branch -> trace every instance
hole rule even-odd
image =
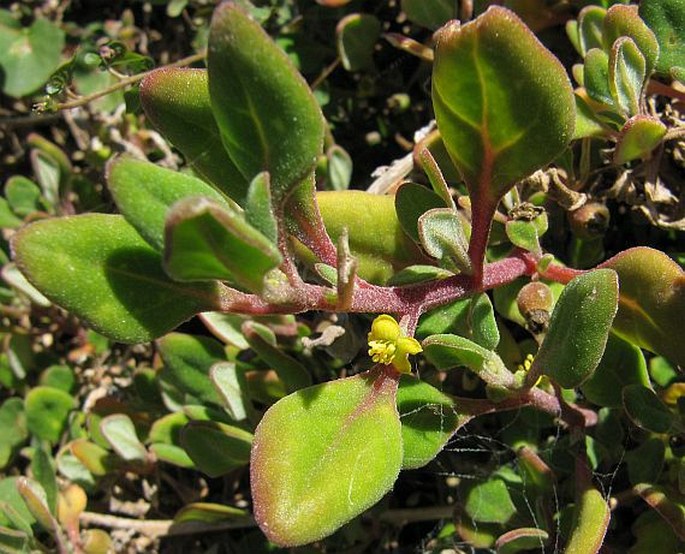
[[[156,68],[149,71],[130,76],[106,88],[86,96],[81,97],[75,100],[62,103],[58,103],[51,107],[52,110],[58,111],[76,108],[87,104],[102,97],[117,91],[140,81],[159,68]],[[206,49],[200,52],[187,57],[165,66],[169,68],[182,67],[201,61],[206,57]]]

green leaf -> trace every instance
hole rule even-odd
[[[24,27],[10,16],[7,11],[2,10],[3,16],[0,20],[0,66],[3,72],[2,89],[5,94],[15,97],[25,96],[35,91],[44,84],[59,65],[61,60],[61,54],[65,41],[65,33],[55,24],[41,17],[37,18],[30,26]]]
[[[16,397],[11,397],[4,401],[0,407],[0,429],[4,430],[0,438],[0,468],[4,469],[9,464],[19,448],[26,440],[29,436],[23,399]]]
[[[609,85],[614,103],[628,118],[639,114],[643,83],[646,78],[646,65],[645,58],[632,40],[626,37],[617,39],[612,47],[609,57]]]
[[[146,115],[150,120],[173,145],[181,151],[192,168],[217,189],[242,205],[248,186],[248,182],[235,165],[224,148],[218,127],[213,115],[209,93],[207,71],[203,69],[173,68],[166,67],[155,71],[147,76],[140,84],[140,100]]]
[[[666,521],[677,535],[681,541],[685,541],[685,505],[679,495],[670,488],[646,483],[642,483],[633,487],[634,491]]]
[[[489,384],[508,385],[513,384],[513,375],[508,371],[500,357],[496,353],[486,349],[472,341],[460,336],[449,334],[431,335],[422,342],[425,356],[437,369],[442,370],[458,367],[467,367]]]
[[[251,481],[255,518],[263,531],[270,540],[281,546],[291,546],[311,543],[333,533],[338,528],[374,504],[390,490],[398,475],[402,461],[402,444],[401,427],[396,405],[397,381],[376,370],[371,372],[303,389],[282,399],[268,410],[256,431],[251,461]]]
[[[31,462],[31,474],[41,486],[45,492],[46,498],[46,504],[51,514],[56,514],[58,489],[56,478],[55,463],[46,446],[35,448]]]
[[[345,149],[335,143],[326,151],[327,165],[327,188],[330,190],[339,191],[348,189],[351,181],[353,169],[353,163],[351,158]]]
[[[571,86],[563,66],[535,37],[529,29],[509,10],[494,5],[476,19],[460,27],[458,23],[451,23],[441,30],[438,37],[433,72],[433,101],[438,127],[451,158],[459,169],[469,189],[472,206],[482,202],[492,205],[516,182],[549,162],[562,152],[572,137],[575,120],[575,103]]]
[[[39,381],[40,385],[59,389],[65,391],[63,392],[71,393],[76,383],[76,379],[73,371],[68,365],[52,365],[47,368],[41,373]]]
[[[660,475],[664,464],[665,450],[664,441],[659,438],[653,437],[644,441],[641,445],[625,454],[625,459],[630,483],[634,485],[641,483],[656,482]]]
[[[651,389],[646,386],[639,384],[626,386],[623,390],[623,404],[628,416],[634,424],[641,428],[657,433],[666,433],[672,428],[674,421],[674,416],[668,408],[656,395]]]
[[[16,482],[17,488],[28,509],[39,524],[45,529],[53,533],[58,532],[59,527],[48,506],[47,495],[41,484],[34,480],[26,477],[21,477]]]
[[[330,191],[317,193],[317,201],[328,233],[336,244],[344,228],[348,228],[349,242],[352,256],[358,260],[358,275],[371,282],[381,284],[386,282],[395,271],[426,260],[417,246],[403,231],[395,209],[395,198],[389,195],[377,195],[359,191],[349,191]],[[359,210],[359,206],[364,206],[364,210]]]
[[[614,100],[609,83],[609,56],[605,51],[599,48],[593,48],[586,55],[584,61],[584,85],[588,95],[591,99],[609,106],[613,106]]]
[[[466,496],[464,510],[475,522],[494,523],[498,523],[503,524],[508,522],[516,512],[516,508],[511,499],[507,486],[503,480],[496,477],[470,487]]]
[[[0,228],[17,228],[21,226],[23,222],[21,218],[19,218],[15,215],[6,199],[0,196]]]
[[[454,271],[468,274],[472,273],[472,265],[468,253],[468,240],[464,228],[462,216],[450,208],[436,208],[428,211],[421,216],[418,221],[418,231],[422,245],[429,255],[439,260],[440,264]]]
[[[182,412],[172,412],[156,420],[152,425],[148,434],[148,442],[153,443],[161,443],[173,445],[180,445],[180,434],[183,427],[189,422],[189,418]]]
[[[651,156],[652,152],[663,140],[667,132],[666,126],[658,119],[654,117],[645,115],[636,115],[628,120],[621,130],[614,154],[613,160],[616,165],[621,165],[636,159],[647,159]]]
[[[496,549],[498,554],[515,554],[522,551],[541,549],[548,543],[549,535],[547,531],[537,528],[518,528],[507,532],[499,536],[495,544]]]
[[[679,365],[685,365],[685,341],[674,340],[673,330],[680,328],[685,307],[685,273],[681,267],[663,252],[645,247],[627,249],[601,265],[613,269],[619,274],[620,288],[619,308],[614,324],[614,331],[626,340],[636,345],[662,355]]]
[[[245,430],[218,422],[206,421],[190,421],[181,434],[181,442],[188,455],[193,461],[198,469],[211,477],[218,477],[240,467],[247,465],[250,455],[250,449],[253,438],[251,434]]]
[[[399,286],[419,283],[427,281],[444,279],[455,274],[446,269],[428,265],[413,265],[405,268],[392,276],[387,283],[388,286]]]
[[[268,172],[264,172],[257,175],[250,183],[245,204],[245,213],[246,221],[253,227],[260,232],[274,244],[278,244],[278,224],[274,212],[272,203],[270,178]]]
[[[505,230],[507,237],[515,246],[534,253],[542,254],[540,243],[541,238],[548,229],[548,219],[546,213],[542,213],[530,221],[522,220],[508,220],[505,226]]]
[[[240,213],[204,198],[187,198],[176,203],[166,218],[164,263],[167,273],[175,279],[184,281],[220,279],[234,282],[250,291],[261,292],[264,286],[265,275],[280,264],[282,258],[276,246],[259,232],[248,224]]]
[[[594,373],[581,387],[582,392],[589,401],[600,406],[613,407],[620,407],[623,401],[622,396],[622,387],[633,384],[640,384],[648,387],[650,383],[644,356],[638,347],[610,333],[605,351]]]
[[[408,19],[412,22],[432,30],[436,30],[448,21],[457,16],[455,5],[451,0],[434,0],[430,1],[422,0],[401,0],[401,10],[406,14]]]
[[[639,7],[639,15],[654,33],[659,44],[659,56],[656,68],[661,74],[668,74],[672,67],[682,65],[685,58],[685,0],[641,0]]]
[[[375,45],[380,36],[381,28],[381,23],[373,14],[349,14],[340,20],[336,28],[336,43],[338,52],[344,68],[348,71],[357,71],[372,70],[374,66],[373,54]]]
[[[203,312],[199,317],[212,334],[224,343],[234,346],[240,350],[247,349],[249,346],[242,334],[241,327],[247,317],[239,314],[232,314],[220,312]]]
[[[590,137],[602,137],[606,135],[607,130],[598,119],[586,100],[577,93],[575,94],[576,103],[576,125],[574,135],[574,139]]]
[[[612,6],[607,12],[604,22],[604,31],[603,35],[605,49],[610,50],[615,41],[622,37],[630,37],[645,58],[647,77],[655,70],[659,56],[659,44],[655,35],[638,14],[638,5],[617,5]]]
[[[455,432],[470,420],[471,416],[459,412],[457,404],[454,400],[431,385],[412,376],[403,375],[400,379],[397,395],[397,406],[402,426],[403,459],[402,469],[412,469],[422,467],[435,458]]]
[[[611,519],[611,512],[606,500],[601,493],[590,485],[583,490],[577,503],[575,509],[571,534],[563,552],[572,553],[598,553],[602,544]]]
[[[4,525],[10,525],[23,531],[27,531],[32,536],[31,526],[37,521],[28,509],[19,492],[17,486],[19,479],[23,479],[23,477],[6,477],[0,480],[0,522]]]
[[[536,373],[538,368],[564,388],[574,388],[589,378],[595,370],[602,357],[618,304],[618,279],[615,272],[603,270],[596,270],[573,279],[565,288],[557,302],[551,317],[547,333],[534,360],[531,372]]]
[[[25,407],[28,430],[37,437],[55,444],[59,441],[66,425],[69,413],[75,408],[75,402],[72,396],[58,389],[38,386],[31,389],[25,397]]]
[[[177,525],[187,522],[202,522],[208,524],[239,520],[244,519],[249,517],[248,511],[226,505],[203,502],[195,502],[186,505],[178,511],[174,517],[174,524]]]
[[[234,421],[242,421],[255,412],[252,406],[249,398],[246,379],[243,371],[237,368],[235,363],[229,362],[217,362],[210,368],[210,378],[217,391],[223,400],[223,404],[226,410]]]
[[[41,190],[32,180],[20,175],[16,175],[9,178],[5,184],[4,194],[13,212],[22,218],[42,209],[41,200]]]
[[[225,353],[220,343],[208,337],[188,335],[181,333],[169,333],[156,342],[157,349],[164,363],[164,367],[160,375],[160,379],[170,383],[182,392],[191,395],[201,402],[222,405],[221,398],[216,391],[209,378],[209,372],[212,365],[226,360]]]
[[[164,229],[165,219],[171,207],[180,200],[190,197],[205,197],[225,206],[230,206],[227,200],[204,182],[191,176],[127,156],[119,156],[108,163],[107,170],[108,187],[119,209],[126,219],[152,247],[161,252],[164,247]]]
[[[427,187],[413,183],[408,182],[401,185],[395,196],[395,208],[399,222],[404,232],[416,242],[420,242],[418,223],[419,218],[428,211],[435,208],[445,208],[445,203],[437,194]]]
[[[306,82],[293,66],[289,58],[249,16],[233,2],[224,2],[215,9],[210,28],[208,55],[209,86],[211,102],[224,144],[230,156],[246,178],[251,179],[262,171],[270,172],[275,205],[281,204],[292,190],[313,170],[316,159],[322,149],[324,122],[319,106]]]
[[[604,44],[603,34],[604,28],[604,20],[606,16],[606,10],[598,6],[585,6],[578,15],[578,27],[580,50],[581,56],[586,56],[589,51],[594,48],[603,48]]]
[[[116,467],[117,462],[113,454],[97,444],[86,439],[77,439],[68,444],[68,446],[74,456],[92,475],[100,477],[105,476]]]
[[[127,414],[112,414],[102,419],[100,423],[100,431],[115,452],[124,460],[128,462],[147,462],[147,451],[138,438],[133,422]]]
[[[30,283],[17,267],[15,264],[10,262],[3,265],[0,274],[3,280],[14,289],[25,295],[35,304],[42,307],[49,307],[53,304]]]
[[[499,342],[500,336],[492,304],[487,294],[482,293],[469,298],[459,300],[435,309],[428,312],[421,317],[415,334],[417,339],[421,340],[430,335],[453,333],[469,339],[488,350],[493,350]]]
[[[219,305],[219,285],[212,283],[188,285],[171,281],[162,270],[160,257],[120,215],[88,214],[71,217],[39,221],[22,229],[12,237],[12,245],[17,265],[33,285],[51,300],[82,318],[97,331],[113,339],[130,343],[147,341],[163,334],[198,312],[217,309]]]
[[[254,322],[248,322],[243,325],[243,333],[250,347],[256,352],[259,357],[274,369],[285,386],[288,392],[293,392],[311,385],[311,376],[305,367],[298,361],[284,352],[277,344],[275,337],[268,327]]]
[[[172,444],[158,443],[152,443],[149,448],[155,459],[164,462],[183,468],[190,469],[196,469],[195,464],[183,448]]]

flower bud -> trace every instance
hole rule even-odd
[[[608,208],[603,204],[596,202],[589,202],[575,210],[568,212],[567,216],[572,232],[579,238],[585,240],[590,240],[598,238],[604,235],[609,227],[610,215]]]
[[[517,296],[517,305],[521,314],[525,319],[528,330],[537,335],[546,331],[554,301],[551,289],[545,284],[539,281],[535,281],[527,284],[520,290]]]

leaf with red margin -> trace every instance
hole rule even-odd
[[[613,330],[621,337],[636,345],[662,355],[678,365],[685,365],[685,341],[677,339],[677,330],[681,329],[683,316],[685,312],[685,273],[681,267],[664,253],[647,247],[635,247],[620,253],[603,263],[600,267],[613,269],[618,273],[620,286],[619,309],[613,324]]]
[[[433,74],[433,101],[438,127],[451,158],[460,171],[469,189],[472,205],[483,202],[494,204],[516,182],[546,164],[563,151],[573,135],[575,120],[575,103],[571,86],[563,66],[538,40],[514,13],[504,8],[495,6],[473,21],[461,26],[454,21],[439,31]]]
[[[359,375],[306,388],[283,398],[268,410],[256,430],[251,455],[251,483],[255,517],[260,527],[270,540],[281,546],[294,546],[310,543],[327,536],[374,504],[391,489],[400,471],[403,455],[401,427],[396,405],[397,379],[377,369]]]

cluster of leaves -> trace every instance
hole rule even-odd
[[[391,195],[349,190],[350,156],[334,141],[320,104],[288,54],[263,29],[278,12],[225,1],[214,10],[208,36],[207,69],[163,68],[144,76],[139,99],[149,122],[184,156],[192,172],[178,172],[124,154],[107,162],[107,188],[120,214],[92,212],[103,199],[92,184],[79,182],[65,153],[37,135],[31,139],[35,183],[20,175],[7,181],[0,211],[15,261],[3,260],[3,300],[9,320],[41,316],[40,323],[8,330],[0,374],[4,388],[17,392],[0,406],[0,418],[13,430],[0,441],[3,467],[30,462],[0,482],[0,545],[18,552],[55,546],[62,551],[105,552],[113,546],[107,533],[79,528],[94,493],[132,473],[142,480],[192,470],[212,478],[250,475],[252,513],[265,537],[282,547],[328,540],[333,547],[372,546],[376,537],[362,534],[358,516],[371,509],[393,522],[393,511],[374,506],[401,480],[400,473],[444,459],[456,474],[473,477],[456,483],[459,502],[444,494],[437,518],[444,518],[435,548],[461,542],[505,552],[562,547],[568,552],[597,552],[604,543],[645,553],[657,540],[676,551],[685,539],[681,380],[674,367],[685,364],[685,345],[673,334],[685,309],[685,275],[679,265],[657,248],[629,248],[604,261],[602,237],[609,213],[588,175],[637,167],[682,138],[672,120],[650,111],[648,99],[677,97],[683,36],[682,1],[646,1],[639,6],[588,6],[566,27],[585,62],[573,70],[581,87],[574,93],[563,66],[510,9],[477,5],[477,17],[463,25],[452,21],[452,2],[402,2],[402,10],[415,24],[438,30],[430,46],[392,35],[390,40],[432,62],[432,106],[438,126],[413,146],[413,171]],[[351,12],[322,0],[315,13],[336,10],[336,52],[347,72],[374,72],[375,46],[384,27],[376,15]],[[108,339],[129,344],[153,340],[158,359],[128,367],[124,397],[90,395],[82,411],[72,396],[95,359],[130,363]],[[189,501],[168,524],[180,533],[189,525],[249,527],[253,522],[242,498],[214,493],[210,502]],[[68,354],[37,356],[36,341],[26,335],[55,317],[62,328],[73,324],[52,303],[79,317],[92,331],[78,330],[76,343],[88,362],[72,367]],[[504,454],[482,457],[441,451],[456,437],[477,437],[494,429]],[[549,227],[567,212],[576,242],[576,261],[589,272],[564,266],[565,249],[549,239]],[[521,2],[509,3],[539,29],[556,21],[561,12],[550,9],[532,20]],[[173,331],[195,314],[214,337]],[[265,538],[246,532],[234,544],[247,552]],[[406,355],[418,353],[414,376]],[[371,357],[361,352],[368,329]],[[172,2],[168,10],[185,9],[187,2]],[[611,513],[608,489],[619,509]]]

